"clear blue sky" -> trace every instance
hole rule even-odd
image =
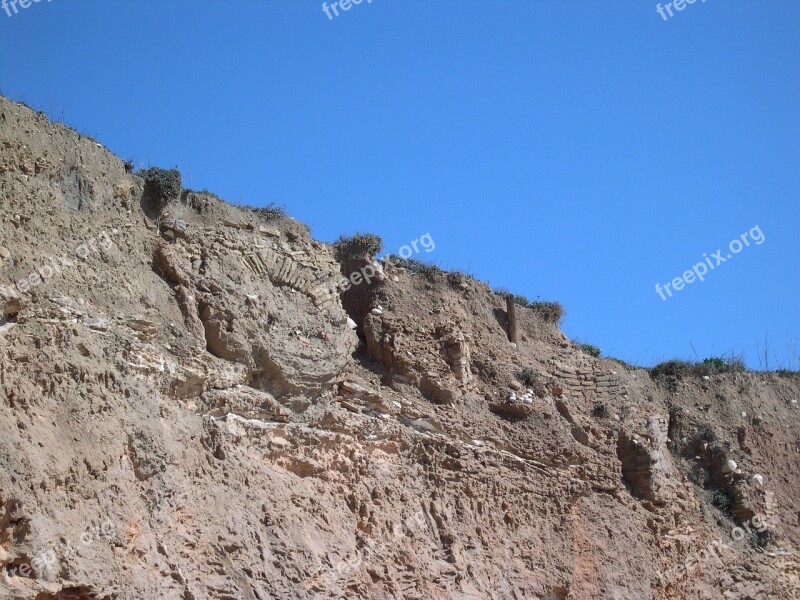
[[[800,179],[800,1],[700,0],[665,22],[649,1],[507,0],[367,0],[330,21],[317,0],[136,1],[90,2],[55,0],[34,4],[10,18],[0,10],[0,88],[4,94],[44,110],[139,163],[180,168],[195,189],[207,188],[232,201],[282,204],[324,241],[359,229],[381,234],[389,251],[430,231],[438,247],[427,258],[528,296],[561,301],[569,311],[563,326],[568,336],[599,345],[609,354],[643,365],[668,358],[702,356],[737,351],[758,368],[757,348],[768,335],[771,363],[798,368],[800,341],[798,242]],[[747,249],[664,302],[654,290],[713,253],[757,225],[767,241]]]

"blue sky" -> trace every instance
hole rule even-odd
[[[607,353],[644,366],[668,358],[740,353],[756,368],[767,337],[771,366],[800,367],[798,235],[800,172],[800,1],[700,0],[664,22],[652,1],[628,0],[593,2],[574,0],[372,0],[328,20],[319,1],[301,0],[151,1],[82,2],[55,0],[33,4],[10,18],[0,9],[0,91],[60,118],[138,164],[179,167],[195,189],[206,188],[231,201],[282,204],[324,241],[359,230],[380,233],[391,251],[429,231],[438,246],[427,258],[527,296],[558,300],[568,308],[563,329],[570,337],[599,345]],[[765,237],[665,301],[654,291],[757,225]]]

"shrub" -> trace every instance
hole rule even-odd
[[[743,360],[739,357],[732,356],[727,358],[723,357],[710,357],[703,360],[702,363],[695,365],[695,370],[698,375],[712,375],[721,373],[742,372],[745,370],[745,365]]]
[[[546,387],[538,371],[530,367],[526,367],[519,370],[514,376],[527,388],[531,389],[539,397],[544,397],[546,394]]]
[[[581,350],[586,353],[596,358],[600,357],[603,351],[598,347],[594,345],[585,343],[580,345]]]
[[[179,197],[182,191],[182,177],[180,172],[176,169],[167,170],[155,167],[152,167],[143,173],[146,185],[153,197],[154,203],[154,208],[159,212],[165,208],[170,201]]]
[[[240,205],[239,207],[245,210],[249,210],[265,221],[276,221],[287,217],[287,213],[286,209],[283,205],[279,205],[275,203],[270,203],[263,207],[257,207],[250,205]]]
[[[696,363],[680,360],[671,360],[660,364],[650,369],[650,374],[653,379],[665,378],[670,378],[674,380],[680,380],[687,376],[709,376],[724,373],[741,372],[745,370],[745,365],[742,358],[732,356],[727,358],[723,357],[712,357],[704,359],[702,362]]]
[[[565,313],[563,306],[559,302],[536,301],[529,303],[528,307],[538,314],[545,322],[557,324],[561,321]]]
[[[529,301],[525,296],[521,295],[515,295],[513,299],[514,299],[514,303],[524,308],[528,308],[530,306],[530,302]]]
[[[764,529],[762,532],[755,529],[749,529],[751,547],[755,549],[762,549],[768,546],[773,541],[774,535],[772,531],[768,529]]]
[[[539,375],[537,371],[529,367],[526,367],[519,370],[515,375],[518,380],[527,387],[532,387],[532,385],[538,381]]]
[[[800,378],[800,371],[794,371],[786,369],[781,369],[776,371],[776,374],[781,377],[788,378]]]
[[[728,491],[723,489],[720,489],[713,492],[711,501],[713,505],[723,512],[729,514],[733,506],[733,499]]]
[[[655,379],[667,377],[678,379],[682,379],[692,368],[692,363],[680,360],[671,360],[659,364],[652,368],[650,371],[651,378]]]
[[[702,467],[698,465],[694,465],[687,475],[688,480],[698,486],[703,486],[705,481],[705,473]]]
[[[380,253],[383,247],[383,242],[382,238],[374,234],[366,233],[357,233],[350,236],[340,236],[334,243],[336,253],[340,260],[345,259],[354,259],[371,258]]]
[[[609,412],[607,406],[602,402],[596,402],[593,406],[592,414],[596,417],[603,418],[607,417]]]
[[[712,443],[716,440],[716,436],[712,428],[708,425],[702,425],[698,430],[697,436],[699,440],[704,441],[702,442]]]
[[[454,287],[460,287],[469,280],[473,278],[466,273],[462,271],[450,271],[446,273],[446,278],[449,284]]]
[[[403,268],[410,272],[422,275],[429,278],[434,276],[442,272],[441,268],[434,264],[421,261],[414,259],[405,259],[397,257],[391,257],[391,261],[395,266]],[[448,274],[448,282],[453,283],[449,276],[453,274]]]
[[[617,363],[620,365],[629,369],[636,369],[637,367],[627,362],[622,359],[615,357],[608,357],[608,359]]]

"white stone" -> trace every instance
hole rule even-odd
[[[348,328],[352,329],[353,330],[357,329],[357,325],[354,320],[350,319],[352,318],[347,318],[346,325],[347,323]]]
[[[383,314],[383,310],[379,307],[371,309],[371,313],[374,315],[379,316]]]
[[[737,463],[733,459],[728,459],[725,463],[722,468],[722,473],[732,473],[736,471],[738,467]]]
[[[754,476],[753,474],[753,479],[756,484],[759,488],[763,488],[764,482],[764,478],[763,476],[759,474],[755,474]]]

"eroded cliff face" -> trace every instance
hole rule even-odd
[[[304,226],[290,219],[267,220],[204,193],[187,192],[160,213],[141,180],[97,143],[2,98],[0,121],[0,597],[34,599],[177,598],[282,598],[751,599],[800,597],[798,562],[798,379],[748,372],[654,382],[647,371],[588,356],[533,311],[518,309],[520,339],[515,348],[506,340],[505,301],[480,282],[449,274],[420,275],[389,265],[376,281],[351,290],[353,324],[336,289],[342,269],[330,247],[312,240]],[[525,367],[537,373],[527,391],[514,375]]]

